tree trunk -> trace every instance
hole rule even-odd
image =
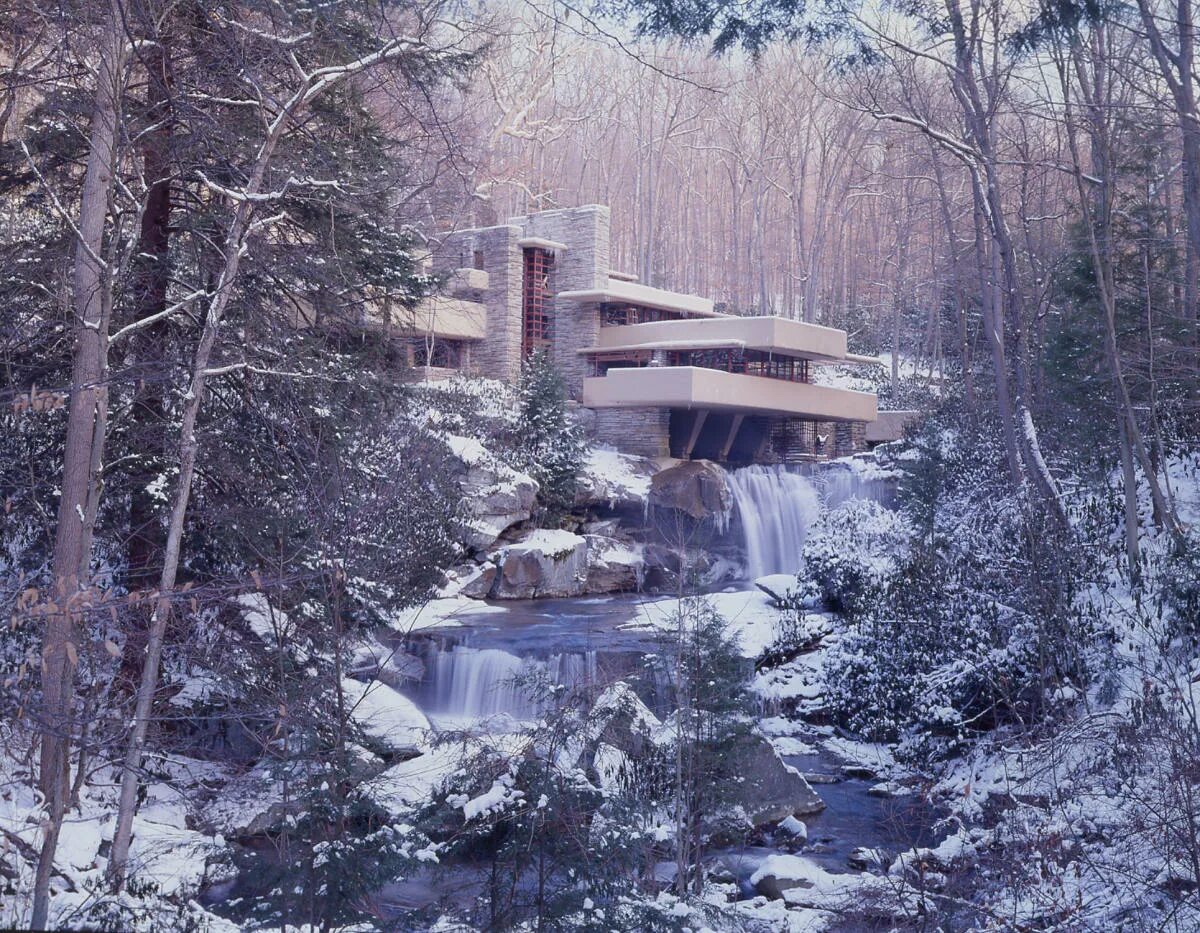
[[[131,477],[128,552],[128,583],[131,589],[149,589],[160,574],[164,537],[159,520],[159,506],[148,490],[163,468],[165,451],[168,322],[163,320],[145,327],[133,337],[132,350],[138,375],[130,412],[133,422],[131,433],[140,457]],[[148,192],[140,229],[137,265],[134,276],[135,322],[162,312],[167,306],[171,204],[171,166],[170,151],[172,134],[169,67],[165,36],[146,51],[148,121],[160,125],[145,136],[142,148],[143,170]],[[140,650],[126,651],[127,658],[140,657]]]
[[[74,681],[79,645],[76,620],[81,592],[90,586],[91,525],[99,497],[97,486],[105,436],[107,395],[104,384],[107,372],[108,317],[111,307],[110,268],[102,260],[105,227],[116,164],[117,132],[122,94],[124,46],[121,11],[113,0],[102,36],[88,145],[89,152],[81,197],[73,276],[74,345],[69,407],[53,563],[53,597],[58,607],[48,618],[44,642],[43,709],[39,784],[48,810],[47,825],[35,880],[32,926],[39,929],[46,926],[49,904],[49,885],[59,833],[70,790],[69,757],[73,723]]]

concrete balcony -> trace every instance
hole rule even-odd
[[[700,349],[724,347],[751,350],[822,361],[854,360],[847,353],[847,339],[844,331],[773,316],[743,317],[726,316],[710,318],[609,326],[600,328],[595,345],[582,352],[598,353],[645,349]]]
[[[421,301],[415,308],[409,309],[399,306],[392,306],[390,323],[393,333],[398,335],[431,336],[438,338],[458,340],[481,340],[486,334],[486,307],[481,303],[443,296],[432,296]],[[371,304],[365,311],[366,323],[373,329],[383,329],[385,325],[381,304]]]
[[[583,405],[594,408],[652,408],[697,409],[733,412],[748,415],[767,415],[821,421],[875,421],[877,414],[876,396],[870,393],[695,367],[630,367],[610,369],[604,376],[586,378],[583,384]]]
[[[713,302],[709,299],[670,291],[630,281],[628,277],[613,277],[611,273],[606,276],[608,280],[607,287],[562,291],[557,294],[558,299],[583,303],[610,303],[634,305],[696,317],[711,318],[719,314],[713,310]]]

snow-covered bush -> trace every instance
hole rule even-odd
[[[1193,637],[1200,635],[1200,536],[1193,534],[1188,536],[1184,545],[1173,553],[1164,565],[1161,580],[1163,598],[1166,608],[1170,610],[1173,630],[1178,634]]]
[[[905,558],[913,532],[904,516],[871,500],[850,499],[824,514],[809,534],[804,546],[803,555],[807,572],[820,587],[828,603],[835,609],[850,615],[863,611],[880,592]]]
[[[569,510],[574,501],[576,481],[583,460],[584,434],[568,412],[567,393],[561,376],[545,352],[537,352],[525,362],[518,391],[519,411],[516,427],[516,438],[524,461],[521,465],[539,484],[539,500],[542,508],[553,514]]]
[[[1089,596],[1102,574],[1091,549],[1070,546],[1063,530],[1007,484],[996,428],[950,411],[933,417],[896,460],[905,472],[900,497],[902,514],[889,521],[880,507],[857,502],[851,517],[835,514],[805,550],[809,571],[851,618],[849,628],[827,658],[825,674],[832,714],[844,726],[877,740],[898,740],[909,758],[943,757],[973,734],[1006,722],[1026,722],[1062,706],[1063,684],[1085,685],[1111,654],[1111,635]]]

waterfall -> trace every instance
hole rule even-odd
[[[795,574],[800,570],[802,547],[809,528],[819,515],[821,504],[817,491],[805,476],[787,470],[783,465],[755,465],[738,469],[729,475],[729,484],[741,526],[747,557],[747,571],[750,579],[777,573]]]
[[[851,499],[872,499],[890,507],[895,492],[895,479],[868,473],[864,474],[844,467],[836,468],[831,467],[820,471],[813,478],[820,493],[820,497],[824,508],[830,510]]]
[[[433,648],[428,669],[431,674],[431,696],[428,701],[428,712],[433,716],[465,721],[476,721],[504,715],[518,721],[536,719],[546,708],[533,681],[542,675],[552,684],[561,684],[571,691],[594,681],[595,658],[593,653],[570,653],[554,654],[543,660],[521,657],[498,648],[475,648],[456,646],[448,649]]]

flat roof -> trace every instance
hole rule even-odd
[[[714,310],[712,300],[697,296],[674,292],[634,282],[609,277],[608,287],[558,292],[557,297],[570,301],[587,302],[607,302],[631,304],[703,317],[725,317]]]
[[[553,251],[564,251],[568,249],[567,245],[558,241],[537,237],[523,237],[516,242],[519,248],[538,248]]]
[[[831,421],[874,421],[877,416],[877,403],[875,394],[759,376],[684,366],[680,367],[647,367],[610,369],[605,376],[584,378],[582,405],[593,408],[670,408],[719,410]]]
[[[603,352],[611,348],[629,349],[652,346],[682,349],[724,345],[741,347],[775,355],[825,362],[847,361],[846,333],[841,330],[774,316],[722,316],[700,320],[673,320],[601,327],[591,352]]]
[[[670,340],[633,343],[622,345],[597,345],[577,350],[577,354],[582,355],[616,353],[651,350],[702,349],[745,349],[745,342],[737,339],[716,339],[712,340]]]

